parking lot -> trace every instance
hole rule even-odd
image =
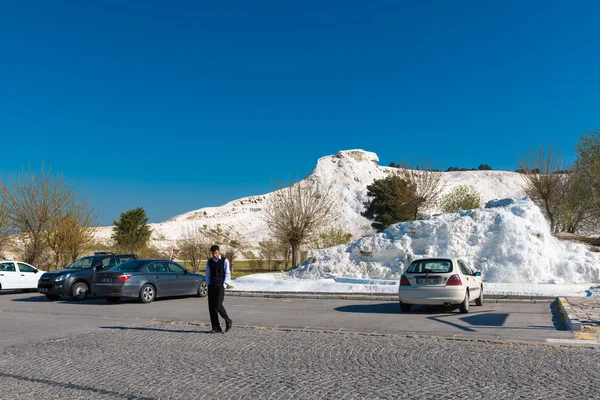
[[[517,302],[507,303],[486,303],[481,307],[472,306],[469,314],[433,307],[421,307],[410,313],[400,313],[397,302],[367,301],[324,299],[248,298],[227,296],[224,303],[236,326],[252,326],[371,333],[428,335],[450,337],[544,341],[549,338],[560,339],[569,339],[574,336],[566,330],[553,303],[549,301],[536,303]],[[2,323],[2,331],[19,332],[18,338],[3,336],[0,340],[0,347],[63,338],[75,334],[86,333],[114,323],[125,326],[155,321],[178,321],[208,324],[209,320],[206,298],[187,297],[158,300],[150,304],[141,304],[134,301],[110,304],[103,299],[91,297],[82,301],[72,301],[65,297],[53,303],[37,293],[8,292],[4,291],[0,295],[0,309],[3,321],[13,321],[12,325]]]
[[[571,339],[572,334],[564,329],[553,312],[551,303],[489,303],[466,314],[435,308],[421,308],[410,314],[400,314],[397,302],[318,299],[281,299],[226,297],[225,303],[235,328],[227,334],[204,334],[210,328],[206,299],[196,297],[159,300],[149,304],[130,302],[115,304],[92,298],[79,302],[64,300],[50,302],[37,293],[1,292],[0,297],[0,382],[2,399],[38,399],[42,392],[47,399],[77,399],[266,398],[420,398],[437,399],[443,396],[476,396],[480,398],[571,398],[575,395],[591,398],[600,394],[594,383],[600,379],[599,350],[594,347],[543,345],[548,338]],[[454,384],[465,372],[473,377],[458,385]]]

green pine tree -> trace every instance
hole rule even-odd
[[[371,185],[367,186],[368,196],[372,199],[365,203],[366,210],[361,214],[365,217],[374,221],[372,227],[381,232],[392,224],[405,221],[412,219],[412,210],[405,200],[407,193],[412,191],[408,183],[398,175],[392,175],[383,179],[375,180]]]
[[[116,246],[120,251],[135,252],[145,248],[151,236],[152,231],[148,225],[148,218],[145,211],[141,206],[137,208],[121,213],[120,218],[114,221],[114,232],[112,236],[115,242]]]

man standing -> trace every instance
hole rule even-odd
[[[230,270],[229,261],[220,255],[220,251],[219,246],[213,245],[210,249],[212,257],[207,260],[206,269],[206,283],[208,287],[208,303],[212,329],[210,333],[222,333],[218,315],[225,319],[226,325],[225,333],[232,329],[232,321],[228,316],[223,304],[224,296],[224,290],[230,282]]]

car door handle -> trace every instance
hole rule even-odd
[[[23,274],[21,274],[21,276],[26,276]]]
[[[4,274],[0,274],[0,276],[4,276]]]

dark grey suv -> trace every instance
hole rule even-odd
[[[57,300],[64,295],[70,295],[73,300],[80,300],[86,297],[90,292],[91,285],[94,274],[98,271],[109,269],[128,260],[137,259],[136,254],[116,254],[109,252],[96,252],[93,256],[85,257],[79,259],[65,269],[57,271],[47,272],[42,275],[38,282],[38,292],[45,295],[50,300]]]

